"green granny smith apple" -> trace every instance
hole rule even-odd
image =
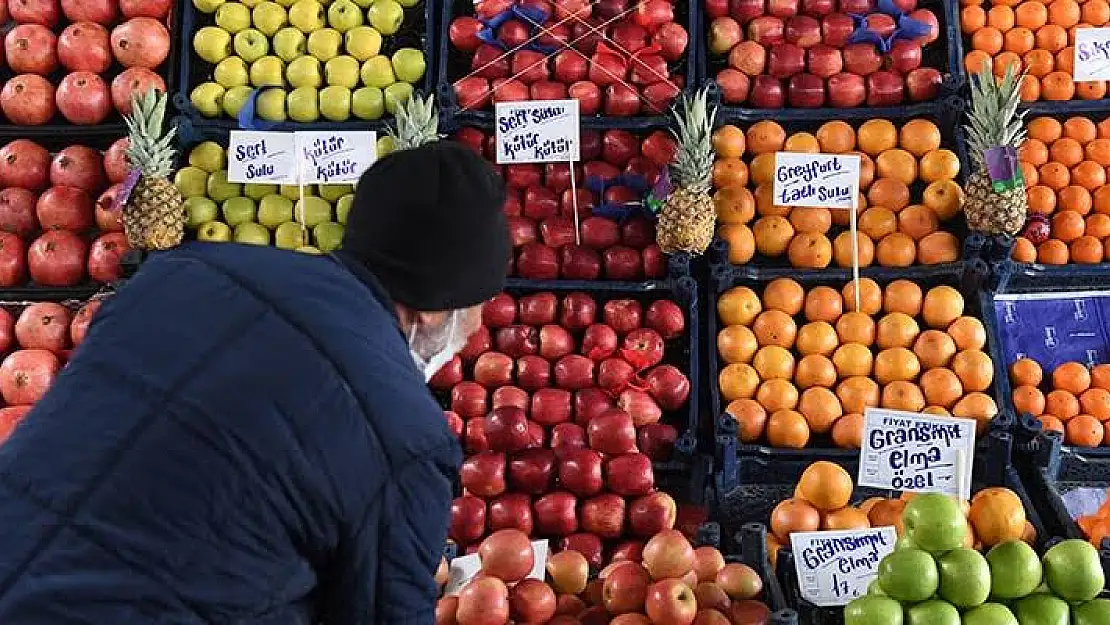
[[[273,46],[274,52],[283,62],[290,63],[295,59],[307,53],[307,39],[304,33],[292,27],[286,27],[277,32],[274,36],[273,41]]]
[[[344,196],[337,201],[335,206],[336,212],[336,216],[338,223],[345,225],[354,200],[354,196],[353,193]]]
[[[207,82],[201,84],[194,88],[190,95],[190,101],[194,108],[202,115],[206,117],[216,117],[221,113],[222,100],[225,93],[225,88],[217,83],[213,82]]]
[[[194,50],[201,59],[212,64],[217,64],[232,53],[232,37],[226,30],[213,26],[206,26],[199,29],[195,34],[193,40]]]
[[[293,220],[293,212],[294,206],[293,201],[288,198],[281,195],[274,194],[263,197],[260,202],[257,217],[258,222],[268,228],[275,229],[283,223],[289,222]]]
[[[939,585],[939,576],[935,560],[928,552],[914,549],[905,549],[900,551],[896,551],[884,557],[879,566],[878,580],[883,591],[892,598],[901,601],[914,602],[923,601],[935,595]]]
[[[853,600],[844,608],[844,625],[904,625],[903,608],[898,602],[890,598],[878,596],[867,595]]]
[[[258,223],[252,222],[245,222],[238,225],[234,228],[234,240],[239,243],[258,245],[269,245],[270,241],[270,233],[268,229]]]
[[[251,64],[249,72],[251,84],[255,87],[281,87],[284,83],[284,75],[285,65],[281,59],[276,56],[268,55],[257,60]]]
[[[251,28],[239,32],[235,36],[233,42],[233,46],[235,54],[247,63],[251,63],[256,60],[266,55],[269,51],[269,40],[266,35],[259,30]]]
[[[326,12],[322,4],[316,0],[298,0],[288,10],[289,23],[307,35],[326,26]]]
[[[1069,539],[1056,544],[1044,554],[1043,560],[1045,580],[1056,595],[1068,601],[1088,601],[1095,598],[1105,586],[1105,577],[1098,550],[1087,541],[1078,539]]]
[[[227,224],[217,221],[211,221],[201,225],[198,229],[197,236],[197,240],[208,242],[226,242],[230,240],[232,235],[232,230]]]
[[[321,115],[330,121],[341,122],[349,120],[351,115],[352,95],[350,90],[346,87],[333,85],[325,88],[319,92],[319,107]]]
[[[1069,606],[1066,602],[1059,598],[1048,594],[1034,594],[1019,600],[1013,604],[1013,613],[1021,625],[1070,625]]]
[[[218,203],[241,195],[241,185],[237,183],[228,182],[228,172],[225,170],[219,170],[208,176],[207,185],[207,196]]]
[[[413,84],[419,81],[424,75],[426,68],[424,53],[413,48],[401,48],[395,52],[391,58],[391,63],[394,73],[398,80]]]
[[[988,561],[977,551],[967,547],[953,550],[938,557],[937,562],[940,580],[938,595],[957,607],[964,609],[974,607],[986,602],[991,592],[991,575]]]
[[[191,149],[188,159],[189,165],[200,168],[209,173],[226,168],[226,152],[223,147],[213,141],[204,141]]]
[[[203,224],[207,222],[216,220],[219,215],[219,207],[210,199],[206,197],[195,196],[186,199],[187,227],[191,229],[197,229]]]
[[[325,70],[326,80],[329,85],[340,86],[352,89],[358,87],[360,78],[360,66],[358,61],[351,56],[341,55],[328,60],[325,66]]]
[[[268,1],[264,1],[255,6],[252,12],[252,21],[257,29],[269,37],[273,37],[283,28],[288,24],[288,15],[286,9],[277,3]]]
[[[247,63],[242,59],[236,56],[231,56],[218,63],[213,73],[214,80],[226,89],[241,86],[246,86],[250,83],[249,69]]]
[[[215,21],[216,25],[233,35],[251,26],[251,10],[242,4],[237,2],[226,2],[217,8],[215,15]]]
[[[963,546],[967,531],[967,522],[962,510],[956,500],[946,495],[935,493],[925,493],[917,496],[908,502],[903,512],[905,532],[919,548],[933,554],[940,554]]]
[[[223,221],[234,228],[240,224],[254,221],[256,214],[256,206],[254,201],[246,197],[239,196],[230,198],[223,202],[221,209],[224,218]]]
[[[343,36],[337,31],[333,29],[327,28],[313,32],[308,38],[308,44],[307,49],[310,54],[318,59],[322,62],[326,62],[338,55],[343,41]]]
[[[278,248],[290,250],[294,250],[307,245],[307,232],[300,224],[293,222],[287,222],[279,225],[275,232],[275,244]]]
[[[1019,540],[998,544],[988,552],[986,558],[991,569],[992,585],[992,597],[999,599],[1016,599],[1029,595],[1041,584],[1043,572],[1041,561],[1031,546]]]
[[[388,36],[397,33],[402,24],[404,16],[403,6],[394,0],[374,0],[367,12],[368,22],[383,35]]]
[[[183,196],[187,199],[195,197],[205,197],[209,173],[202,169],[192,166],[186,166],[177,171],[174,177],[174,185]]]
[[[1110,599],[1096,599],[1073,607],[1072,612],[1073,625],[1104,625],[1110,622]]]
[[[325,252],[330,252],[338,249],[341,243],[345,229],[343,225],[331,221],[327,221],[316,225],[313,229],[313,237],[316,247]]]
[[[346,32],[344,36],[344,45],[346,52],[361,63],[380,53],[382,41],[381,34],[370,26],[358,26]]]
[[[963,625],[1020,625],[1018,621],[1007,607],[998,603],[986,603],[963,613]]]
[[[920,603],[908,608],[906,612],[906,625],[961,625],[961,619],[959,611],[951,604],[945,601],[933,599]]]

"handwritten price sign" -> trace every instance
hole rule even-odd
[[[341,132],[314,131],[294,133],[303,184],[319,183],[326,184],[354,183],[376,161],[376,133],[371,131]]]
[[[973,420],[934,416],[907,412],[868,408],[865,412],[865,419],[859,473],[857,483],[863,486],[914,492],[935,492],[969,499],[971,487],[971,467],[974,451],[976,425]]]
[[[495,105],[496,125],[496,163],[503,164],[557,162],[579,161],[580,133],[578,101],[572,99],[502,103]]]
[[[1075,81],[1080,82],[1085,81],[1110,80],[1110,28],[1078,28],[1076,32],[1073,75]]]
[[[836,209],[855,209],[859,188],[860,157],[856,155],[836,155],[778,152],[776,156],[773,188],[774,204],[782,206],[797,206]]]
[[[881,527],[862,530],[803,532],[792,533],[790,537],[800,592],[805,599],[818,606],[826,607],[841,606],[866,593],[868,585],[876,578],[880,561],[893,550],[898,536],[894,527]]]
[[[236,183],[296,184],[296,153],[294,135],[287,133],[247,131],[234,130],[230,132],[228,155],[228,181]]]

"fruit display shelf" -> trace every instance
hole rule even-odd
[[[275,30],[275,37],[267,37],[255,22],[265,18],[254,18],[257,9],[246,11],[244,16],[222,16],[220,21],[249,20],[244,30],[225,38],[217,24],[218,7],[253,6],[257,3],[232,0],[225,2],[180,0],[181,26],[177,35],[183,46],[176,69],[179,86],[174,99],[175,108],[196,123],[225,129],[239,129],[238,114],[252,88],[263,85],[253,109],[256,115],[249,124],[270,130],[383,130],[393,116],[388,110],[395,100],[408,97],[413,93],[431,93],[434,88],[436,3],[432,0],[415,0],[410,7],[394,1],[387,6],[403,10],[402,19],[394,34],[383,36],[366,15],[370,2],[349,0],[350,5],[359,10],[364,19],[358,22],[374,31],[353,44],[345,43],[345,31],[336,42],[319,35],[316,41],[308,42],[305,33],[339,32],[337,28],[329,28],[331,2],[320,3],[323,14],[315,25],[302,24],[300,29],[289,26],[284,2],[272,9],[264,30]],[[218,63],[209,62],[198,54],[194,40],[199,31],[214,35],[214,46],[224,39],[227,59],[241,58],[239,48],[261,47],[256,40],[252,45],[245,37],[235,46],[236,36],[249,31],[253,23],[254,33],[264,39],[265,50],[247,51],[248,58],[264,55],[268,66],[235,62],[217,72]],[[307,59],[297,68],[306,72],[296,80],[297,84],[320,83],[321,93],[313,93],[312,107],[318,115],[314,121],[296,121],[288,115],[288,103],[291,87],[288,69],[296,59]],[[352,93],[346,110],[336,110],[329,119],[320,109],[323,102],[333,104],[345,101],[342,93],[330,98],[321,90],[329,84],[350,86],[350,93],[365,87],[374,87],[357,97]],[[424,68],[416,79],[417,59],[411,53],[405,61],[408,82],[396,77],[392,55],[401,48],[419,51]],[[262,102],[262,92],[272,85],[287,92],[281,102],[282,116],[259,114],[260,109],[277,106]],[[328,80],[325,62],[334,58],[351,59],[343,68],[337,62],[332,70],[337,74],[345,70],[357,73],[353,78],[338,76],[332,81]],[[202,84],[215,85],[200,94],[209,110],[201,112],[193,101],[194,91]],[[290,35],[282,40],[283,51],[276,50],[278,43],[273,39],[283,31]],[[239,86],[233,95],[216,81],[222,77],[228,85]],[[391,84],[406,85],[392,93],[383,90]],[[278,72],[278,78],[261,76],[267,69]],[[211,12],[200,11],[198,4],[210,5]],[[208,56],[209,61],[225,54],[214,52]],[[384,12],[379,19],[388,21],[397,16],[387,16]],[[362,114],[355,114],[356,99]],[[259,76],[256,80],[249,69],[255,69]],[[364,76],[375,71],[369,83]]]
[[[997,375],[982,341],[986,340],[978,294],[986,264],[980,260],[969,267],[953,267],[910,282],[893,269],[862,276],[874,282],[860,295],[865,314],[854,313],[852,280],[821,272],[803,272],[790,279],[755,276],[741,269],[715,267],[710,279],[707,335],[714,338],[715,354],[707,355],[716,450],[715,468],[725,489],[744,482],[737,467],[744,455],[800,461],[817,456],[857,460],[865,407],[872,406],[919,412],[926,408],[979,421],[981,446],[986,431],[1008,431],[1014,421],[1004,406]],[[725,325],[724,312],[734,323]]]
[[[475,3],[464,0],[443,0],[438,59],[437,95],[443,117],[461,124],[493,121],[492,102],[570,98],[579,99],[582,128],[607,128],[615,117],[624,128],[666,124],[665,116],[675,97],[696,87],[695,37],[699,29],[700,11],[697,0],[574,0],[554,3],[554,15],[537,24],[535,13],[549,11],[553,4],[528,0],[485,0]],[[480,36],[483,18],[497,30]]]
[[[732,3],[721,0],[699,0],[705,4],[702,27],[698,34],[699,80],[712,84],[722,107],[718,116],[733,120],[753,121],[770,117],[784,121],[887,118],[929,115],[931,102],[959,94],[966,80],[959,70],[963,56],[958,24],[958,8],[954,3],[934,0],[877,3],[871,0],[744,0]],[[923,46],[910,40],[897,41],[886,54],[873,42],[848,43],[855,25],[851,14],[868,15],[868,23],[883,33],[896,28],[896,19],[880,10],[929,12],[937,23],[936,38]]]
[[[775,153],[787,151],[860,154],[862,163],[857,236],[861,267],[896,267],[903,276],[932,274],[938,267],[979,256],[983,238],[968,232],[962,211],[965,152],[960,124],[965,103],[957,97],[932,105],[933,113],[918,117],[779,122],[769,119],[752,123],[720,118],[713,138],[717,156],[713,169],[714,199],[718,229],[708,255],[711,264],[752,267],[767,275],[791,275],[799,269],[820,269],[846,276],[851,273],[852,245],[849,211],[774,205],[773,189]]]
[[[180,52],[170,0],[111,2],[96,0],[44,0],[36,2],[9,3],[0,13],[0,22],[4,27],[5,62],[0,70],[0,131],[16,133],[25,138],[49,138],[65,133],[110,130],[119,136],[127,132],[122,116],[131,110],[131,94],[152,87],[172,93],[176,82],[170,71]]]

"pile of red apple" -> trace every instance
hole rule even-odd
[[[544,580],[528,577],[536,562],[528,536],[515,529],[503,529],[489,536],[478,549],[482,569],[455,595],[443,596],[436,605],[436,625],[506,625],[511,623],[566,625],[753,625],[765,623],[771,611],[759,598],[764,584],[756,571],[743,563],[727,563],[718,549],[706,545],[695,549],[681,532],[666,529],[650,538],[641,552],[624,554],[590,581],[587,560],[573,550],[552,555],[546,562]],[[442,562],[438,579],[441,586],[447,582],[447,564]]]
[[[103,298],[88,301],[74,313],[71,308],[59,303],[45,302],[30,304],[20,310],[9,307],[0,307],[0,353],[7,354],[0,363],[0,391],[5,407],[0,409],[0,445],[5,441],[22,418],[45,394],[72,351],[84,340],[93,317],[103,302]]]
[[[864,27],[884,39],[889,39],[897,27],[896,17],[876,10],[876,0],[705,0],[707,13],[711,19],[708,47],[710,54],[727,58],[727,66],[716,74],[723,103],[761,108],[871,107],[900,105],[905,101],[923,101],[935,99],[943,76],[936,68],[922,67],[923,48],[934,43],[939,35],[939,23],[933,11],[917,7],[917,0],[894,0],[894,4],[907,16],[929,26],[928,35],[915,39],[894,39],[885,55],[875,43],[848,43],[857,27],[852,15],[865,15]]]
[[[622,174],[637,174],[649,187],[655,183],[665,166],[670,163],[677,148],[673,136],[662,130],[653,131],[641,138],[626,130],[591,131],[583,129],[580,138],[580,163],[576,163],[574,172],[576,188],[572,189],[571,172],[568,163],[526,164],[507,165],[500,168],[507,187],[506,211],[515,254],[508,272],[526,279],[633,280],[664,278],[667,272],[667,260],[655,241],[655,224],[638,208],[643,198],[627,186],[609,184],[600,196],[585,188],[589,179],[614,181]],[[474,148],[492,162],[495,158],[494,135],[469,126],[459,131],[453,138]],[[634,207],[626,218],[618,219],[593,214],[595,207],[603,203]],[[580,230],[576,239],[574,213],[577,205]]]
[[[165,62],[170,50],[170,33],[164,24],[172,0],[0,0],[0,24],[13,23],[4,36],[1,61],[15,74],[0,88],[0,109],[10,124],[34,127],[48,123],[58,114],[72,124],[89,125],[102,123],[115,110],[122,114],[130,112],[132,94],[154,88],[165,91],[165,82],[155,71]],[[54,83],[59,69],[65,76]]]
[[[661,419],[685,407],[692,385],[680,369],[664,362],[669,342],[677,342],[685,334],[686,318],[678,304],[664,298],[645,304],[631,298],[599,302],[586,293],[572,292],[560,297],[550,292],[536,292],[516,299],[505,293],[492,298],[483,309],[484,324],[461,353],[431,379],[432,389],[442,392],[448,421],[468,453],[459,475],[465,493],[453,502],[450,538],[470,550],[490,532],[513,527],[529,535],[558,539],[557,548],[581,551],[594,566],[602,566],[607,546],[609,555],[642,548],[642,540],[676,524],[676,501],[656,489],[652,462],[669,460],[679,431]]]
[[[453,82],[459,106],[462,110],[481,110],[497,102],[572,98],[578,100],[581,115],[603,114],[611,116],[658,115],[667,111],[688,79],[675,69],[687,50],[688,32],[676,19],[673,0],[482,0],[474,4],[474,15],[457,16],[449,26],[449,38],[454,49],[470,57],[469,72]],[[541,11],[547,18],[539,25],[515,14],[497,26],[494,33],[501,46],[483,42],[478,36],[487,23],[507,13],[517,4]]]
[[[18,139],[0,148],[0,288],[23,286],[28,280],[37,287],[73,287],[88,278],[103,284],[121,277],[120,260],[129,250],[118,210],[114,210],[114,198],[120,184],[127,177],[126,139],[118,140],[105,152],[81,145],[69,146],[52,155],[46,148],[26,139]]]

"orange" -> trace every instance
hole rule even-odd
[[[855,149],[856,143],[856,132],[847,122],[837,120],[827,122],[818,128],[816,137],[823,153],[838,154],[848,152]]]
[[[1027,358],[1023,358],[1014,362],[1010,368],[1010,379],[1016,385],[1027,385],[1036,387],[1041,384],[1043,377],[1043,373],[1039,364],[1034,360]]]
[[[1023,263],[1031,263],[1036,261],[1036,249],[1031,242],[1023,237],[1018,237],[1012,254],[1012,261]]]
[[[1014,11],[1015,24],[1019,26],[1034,29],[1044,25],[1048,20],[1048,11],[1044,4],[1037,2],[1022,2]]]
[[[1027,189],[1036,185],[1039,184],[1039,174],[1037,168],[1028,163],[1020,162],[1019,166],[1021,170],[1025,185]]]
[[[1009,6],[1001,5],[995,5],[987,12],[987,20],[988,26],[992,27],[1004,32],[1013,28],[1015,19],[1014,12]]]
[[[812,505],[805,501],[797,498],[791,498],[783,501],[776,505],[770,516],[770,527],[775,537],[783,544],[789,544],[789,536],[795,532],[807,532],[819,530],[820,524],[820,514]],[[774,422],[775,414],[770,421]],[[808,432],[805,437],[808,441]],[[800,447],[804,447],[804,442]]]
[[[719,387],[723,398],[727,401],[754,397],[760,384],[759,374],[750,365],[742,363],[732,363],[725,366],[719,374]]]
[[[963,395],[963,388],[958,377],[951,370],[943,368],[935,368],[927,371],[920,377],[920,385],[927,403],[934,406],[950,409],[956,404]]]
[[[714,150],[718,158],[738,158],[742,157],[746,148],[746,142],[744,133],[738,127],[731,125],[726,125],[719,128],[713,133],[712,140]]]
[[[921,412],[926,405],[922,392],[914,383],[906,381],[897,381],[887,384],[883,389],[880,403],[883,408],[913,412]]]
[[[963,314],[964,304],[963,296],[954,288],[950,286],[938,286],[929,290],[925,295],[922,307],[922,318],[930,328],[945,329]]]
[[[952,370],[960,379],[965,390],[979,392],[986,391],[990,386],[993,380],[993,364],[989,356],[980,350],[966,350],[956,354],[951,363]]]
[[[717,310],[720,321],[725,325],[750,325],[762,310],[762,305],[759,297],[752,289],[742,286],[737,286],[728,290],[719,297],[717,304]]]
[[[1039,49],[1045,50],[1054,54],[1062,50],[1067,46],[1068,38],[1066,29],[1056,24],[1049,24],[1038,28],[1035,32],[1036,44]]]
[[[1104,0],[1088,0],[1081,5],[1081,14],[1080,18],[1083,23],[1089,24],[1095,26],[1101,26],[1110,21],[1110,5]]]
[[[813,387],[831,387],[836,383],[837,375],[835,367],[831,360],[822,354],[810,354],[802,358],[798,363],[795,370],[794,380],[797,386],[803,390]],[[803,392],[802,400],[805,397]],[[804,415],[806,410],[802,410]]]
[[[789,348],[793,346],[797,333],[797,327],[792,317],[781,311],[775,310],[765,310],[757,316],[751,327],[759,346],[776,345],[785,348]]]
[[[763,295],[763,302],[768,309],[780,310],[792,316],[799,314],[803,307],[805,296],[805,291],[797,282],[789,278],[779,278],[772,281],[765,287]]]
[[[1039,80],[1037,76],[1027,74],[1021,78],[1019,93],[1020,100],[1024,102],[1032,102],[1040,100],[1041,92],[1041,88]]]
[[[726,412],[736,421],[739,439],[744,443],[751,443],[757,441],[762,437],[767,420],[767,414],[763,407],[757,402],[751,399],[741,399],[730,402],[726,408]]]
[[[1110,364],[1100,364],[1095,366],[1091,369],[1092,387],[1110,390]]]
[[[1066,243],[1070,243],[1084,234],[1085,227],[1085,223],[1082,216],[1078,212],[1071,210],[1062,210],[1057,212],[1052,216],[1051,225],[1051,233],[1053,238]]]
[[[1000,30],[991,26],[986,26],[973,33],[971,37],[971,44],[974,50],[981,51],[992,56],[997,54],[1003,49],[1003,36]]]
[[[872,527],[894,526],[899,537],[904,533],[904,527],[902,517],[904,509],[906,505],[906,501],[899,499],[879,499],[867,512]]]
[[[774,203],[773,188],[772,184],[758,184],[754,192],[757,213],[761,216],[786,216],[791,212],[791,207],[779,206]]]
[[[1024,27],[1016,27],[1006,32],[1003,37],[1005,50],[1002,54],[1010,53],[1007,57],[1008,61],[1003,68],[1010,64],[1014,64],[1016,70],[1019,74],[1024,62],[1020,57],[1035,48],[1035,34],[1030,28]],[[1000,55],[996,58],[995,67],[997,73],[999,64],[997,59],[1003,57]],[[1004,76],[1004,70],[1000,73]]]
[[[837,419],[841,417],[843,413],[842,406],[834,393],[827,388],[820,386],[814,386],[802,392],[797,410],[804,416],[812,433],[823,434],[828,433]]]
[[[949,325],[947,331],[948,335],[952,337],[959,350],[976,349],[982,350],[985,347],[987,338],[985,328],[982,322],[975,318],[965,316],[957,319]]]
[[[1091,160],[1085,160],[1074,166],[1071,173],[1072,180],[1077,184],[1089,191],[1093,191],[1105,185],[1107,181],[1105,167]]]
[[[928,183],[948,179],[953,179],[959,174],[959,159],[952,151],[945,149],[935,149],[924,153],[919,164],[919,174],[921,179]]]
[[[962,187],[953,180],[941,180],[929,184],[923,192],[922,201],[927,207],[933,210],[941,221],[947,221],[955,217],[962,209],[964,194]]]
[[[757,219],[752,228],[758,252],[766,256],[776,257],[784,254],[795,234],[793,227],[786,218],[779,216],[768,216]]]
[[[870,523],[866,514],[856,508],[851,507],[847,507],[831,512],[824,516],[821,529],[830,531],[839,530],[853,530],[866,529],[870,527]],[[851,445],[837,445],[843,447],[848,447]],[[855,444],[854,449],[860,446]]]
[[[1095,162],[1104,167],[1110,166],[1110,139],[1102,138],[1098,138],[1091,141],[1084,146],[1085,154],[1085,158]]]
[[[1100,239],[1104,239],[1110,236],[1110,215],[1099,213],[1088,215],[1085,219],[1085,234]]]
[[[844,378],[856,376],[867,376],[871,374],[873,359],[872,353],[866,346],[856,343],[848,343],[840,346],[835,350],[832,359],[840,377]]]
[[[1035,49],[1030,51],[1023,56],[1023,64],[1031,77],[1040,78],[1049,74],[1055,69],[1055,59],[1052,53],[1046,50],[1040,49]]]
[[[924,119],[915,119],[904,124],[899,132],[899,146],[917,157],[922,157],[932,151],[939,149],[941,142],[941,136],[939,128],[931,121]]]
[[[718,228],[718,236],[728,244],[728,258],[730,263],[736,265],[748,263],[754,256],[755,250],[754,234],[747,225],[737,224],[724,224]]]
[[[848,268],[853,266],[853,253],[851,231],[844,231],[839,234],[833,242],[834,261],[838,267]],[[872,239],[862,232],[856,232],[856,241],[855,257],[860,267],[866,267],[874,264],[875,248]]]
[[[833,255],[832,242],[821,232],[798,232],[788,246],[787,255],[793,267],[812,269],[824,269],[831,263]]]
[[[1088,368],[1084,365],[1077,362],[1068,362],[1060,365],[1052,372],[1052,382],[1055,389],[1065,390],[1074,395],[1078,396],[1091,387],[1091,377]]]
[[[775,345],[767,345],[759,349],[753,357],[752,365],[759,375],[760,379],[764,380],[779,379],[788,380],[792,379],[795,366],[794,356],[785,348]]]
[[[1052,143],[1049,149],[1049,156],[1053,161],[1061,163],[1070,168],[1082,161],[1083,157],[1083,147],[1078,141],[1070,137],[1065,136]]]
[[[859,217],[857,223],[858,230],[874,240],[878,240],[898,230],[898,219],[894,212],[884,207],[875,206],[865,210]]]
[[[1069,258],[1069,251],[1066,243],[1055,239],[1051,239],[1042,243],[1037,249],[1037,262],[1042,264],[1051,265],[1063,265],[1067,263]]]
[[[869,345],[875,341],[875,323],[871,316],[862,312],[846,312],[836,321],[836,331],[840,341],[845,343],[854,342]]]
[[[979,6],[966,6],[961,9],[960,16],[961,29],[963,33],[969,35],[986,26],[987,20],[986,12]]]
[[[751,191],[741,186],[734,186],[718,189],[714,194],[714,203],[716,210],[718,222],[728,224],[746,224],[755,217],[755,201]]]
[[[1055,56],[1055,64],[1057,70],[1070,76],[1073,74],[1074,64],[1074,49],[1070,44],[1057,52]],[[1073,83],[1076,88],[1083,83]],[[1069,41],[1072,39],[1069,33]]]
[[[920,361],[922,366],[927,370],[948,366],[948,364],[958,351],[955,341],[947,334],[938,330],[927,330],[918,336],[914,344],[914,352]]]
[[[1038,141],[1045,145],[1050,144],[1056,140],[1063,136],[1063,124],[1054,118],[1043,116],[1035,118],[1028,122],[1027,127],[1028,138]]]
[[[1002,52],[995,57],[993,61],[993,73],[998,78],[1003,78],[1008,70],[1016,74],[1021,75],[1022,63],[1020,56],[1017,52],[1008,50]],[[1024,52],[1031,48],[1030,44],[1027,48],[1021,41],[1013,44],[1020,52]],[[1011,33],[1021,32],[1016,30],[1006,33],[1005,37],[1007,41],[1011,38]],[[1016,38],[1016,34],[1012,37]]]
[[[1068,119],[1063,123],[1063,136],[1073,139],[1081,144],[1085,144],[1097,138],[1098,134],[1098,130],[1096,124],[1088,118],[1075,116]]]
[[[717,188],[725,188],[735,186],[743,187],[747,185],[748,181],[748,167],[743,161],[738,158],[725,158],[716,160],[713,165],[712,174],[713,185]]]
[[[1045,414],[1038,417],[1043,429],[1046,431],[1055,431],[1063,434],[1065,430],[1063,422],[1059,419],[1051,415]]]
[[[922,309],[923,294],[919,286],[914,282],[903,279],[891,281],[886,287],[884,293],[884,311],[888,313],[900,312],[912,317],[919,315]]]
[[[1093,416],[1103,422],[1110,420],[1110,391],[1100,388],[1090,388],[1081,394],[1079,398],[1082,412]]]
[[[877,178],[867,190],[867,200],[869,205],[885,207],[896,212],[908,205],[910,201],[910,192],[908,186],[900,180],[892,178]],[[943,182],[937,182],[932,184],[943,184]]]
[[[859,126],[857,133],[857,142],[859,149],[870,156],[874,157],[886,150],[897,147],[898,139],[898,133],[893,123],[884,119],[871,119]]]
[[[1057,197],[1056,193],[1052,188],[1042,185],[1037,185],[1028,189],[1027,194],[1029,206],[1030,210],[1043,214],[1048,215],[1054,212],[1057,201]]]
[[[1044,95],[1044,99],[1050,101],[1064,101],[1072,99],[1075,92],[1075,84],[1072,78],[1070,71],[1055,71],[1041,78],[1042,91]],[[1060,59],[1057,57],[1057,67],[1060,68]],[[1049,28],[1052,26],[1047,26],[1041,29]]]
[[[953,417],[973,419],[977,422],[976,430],[978,434],[984,433],[990,422],[998,413],[997,405],[991,397],[981,392],[971,392],[958,401],[951,411]]]
[[[994,487],[981,490],[972,498],[968,519],[972,525],[976,535],[986,548],[1004,542],[1021,539],[1025,529],[1026,517],[1021,500],[1013,491],[1005,488]]]
[[[880,387],[872,378],[864,376],[852,376],[842,381],[836,388],[836,394],[845,411],[852,413],[863,413],[867,407],[878,407],[880,399]]]
[[[1018,151],[1018,156],[1021,161],[1030,163],[1037,166],[1041,166],[1048,162],[1049,158],[1049,151],[1048,144],[1032,137],[1023,142]]]
[[[854,487],[851,475],[839,465],[828,461],[818,461],[809,465],[802,474],[797,484],[797,493],[805,500],[821,511],[829,512],[843,508],[849,504]]]
[[[1077,398],[1072,394],[1064,390],[1053,390],[1046,394],[1045,399],[1045,414],[1049,414],[1065,422],[1079,414],[1080,406]]]
[[[1012,393],[1012,399],[1015,410],[1021,413],[1026,413],[1038,416],[1044,414],[1045,408],[1045,398],[1043,394],[1037,387],[1031,386],[1017,386]]]
[[[805,316],[808,321],[824,321],[830,323],[835,323],[843,312],[843,301],[839,292],[829,286],[819,286],[812,288],[805,296]]]
[[[755,334],[747,327],[739,325],[734,325],[723,328],[717,335],[717,346],[720,357],[727,363],[750,363],[759,346]]]
[[[965,68],[968,73],[975,74],[979,73],[985,68],[990,70],[992,63],[992,55],[977,49],[969,52],[965,57]]]
[[[1057,205],[1071,210],[1082,216],[1090,212],[1093,205],[1093,199],[1091,194],[1086,188],[1076,185],[1070,185],[1057,192]],[[1098,170],[1102,171],[1101,166]]]
[[[895,381],[911,381],[916,380],[921,370],[920,362],[913,352],[905,348],[894,348],[881,351],[874,359],[874,377],[881,384],[888,384]]]
[[[1079,23],[1081,16],[1081,12],[1078,1],[1073,0],[1053,0],[1048,6],[1048,19],[1050,23],[1065,28],[1069,28]]]
[[[750,162],[749,173],[751,181],[756,185],[767,184],[771,184],[774,176],[775,160],[775,153],[762,153],[754,157]]]
[[[1104,253],[1103,243],[1098,239],[1092,236],[1085,235],[1078,238],[1072,242],[1069,247],[1069,253],[1071,258],[1075,263],[1084,264],[1095,264],[1103,261]]]
[[[915,319],[901,312],[893,312],[884,316],[877,324],[877,345],[882,349],[888,349],[896,347],[908,348],[912,346],[920,332],[919,327]]]
[[[907,186],[912,184],[918,179],[917,160],[913,154],[906,150],[898,148],[883,151],[876,159],[876,174],[881,178],[893,178],[902,182]]]
[[[885,237],[880,241],[876,249],[876,259],[879,265],[886,267],[907,267],[913,264],[917,250],[914,240],[905,234],[897,232]]]
[[[870,315],[876,315],[882,309],[882,291],[876,282],[870,278],[863,277],[859,279],[860,311]],[[856,310],[856,302],[855,298],[857,287],[857,281],[851,281],[842,288],[842,296],[847,309]]]
[[[1091,448],[1101,446],[1105,433],[1104,426],[1100,421],[1091,415],[1081,414],[1067,421],[1065,427],[1065,442],[1072,445]]]
[[[1093,206],[1095,211],[1104,214],[1110,214],[1110,186],[1099,188],[1093,195]]]
[[[827,356],[831,355],[839,344],[836,331],[830,323],[818,321],[805,324],[798,332],[795,348],[801,355],[805,356],[817,354]]]
[[[819,153],[821,150],[817,137],[810,133],[806,132],[796,132],[789,137],[784,145],[784,151],[806,153]]]
[[[785,132],[779,124],[770,120],[762,120],[749,127],[746,137],[746,144],[749,151],[753,154],[760,154],[782,150],[785,144],[786,137]]]
[[[857,150],[853,150],[848,154],[859,156],[861,163],[859,187],[862,189],[869,187],[875,176],[873,159],[867,154]]]
[[[1062,189],[1070,184],[1070,171],[1064,164],[1057,162],[1050,162],[1041,166],[1038,172],[1041,183],[1054,190]]]
[[[796,407],[799,400],[799,394],[797,389],[789,380],[775,379],[762,383],[756,393],[756,400],[770,412],[781,410],[792,410]],[[808,426],[806,432],[808,436]]]

